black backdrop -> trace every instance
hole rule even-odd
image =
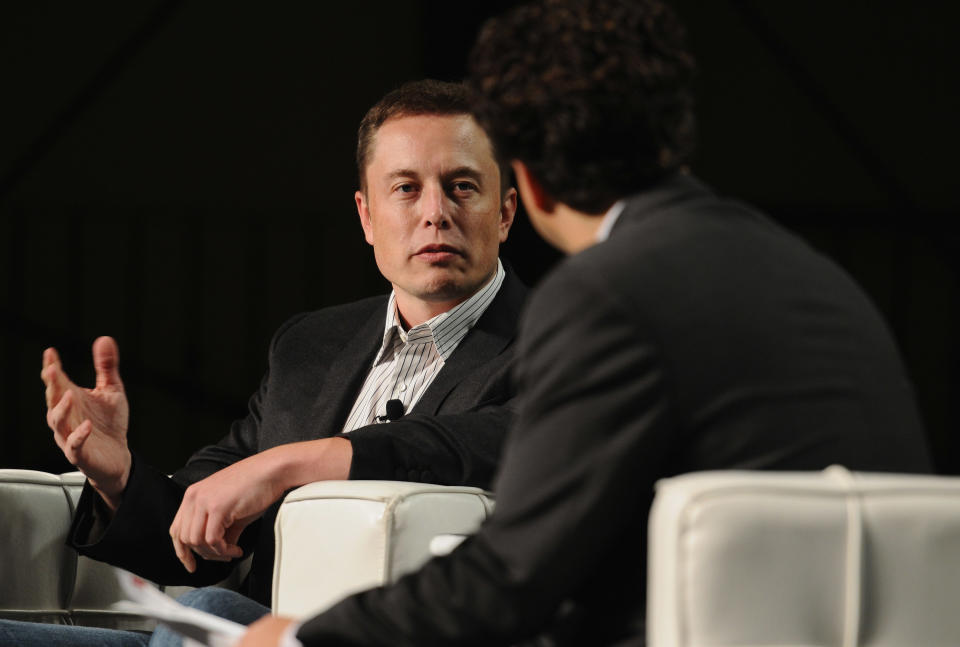
[[[117,337],[132,411],[130,443],[162,469],[174,470],[196,447],[221,436],[259,383],[271,332],[291,314],[385,290],[355,217],[353,150],[356,125],[368,106],[401,81],[428,76],[457,80],[479,23],[511,2],[261,3],[167,1],[71,3],[37,1],[0,7],[0,439],[0,467],[68,470],[45,425],[42,386],[38,378],[42,348],[55,344],[76,380],[91,382],[89,344],[101,333]],[[956,22],[946,3],[719,0],[707,3],[677,0],[700,63],[701,146],[694,170],[717,189],[755,203],[844,265],[861,282],[887,316],[905,354],[941,471],[960,474],[960,442],[956,437],[960,349],[957,344],[960,240],[949,225],[959,209],[954,180],[958,132],[957,46],[948,31]],[[520,219],[503,253],[532,284],[558,259]]]

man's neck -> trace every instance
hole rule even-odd
[[[591,214],[575,210],[559,202],[556,207],[557,228],[561,239],[558,244],[566,254],[575,254],[597,243],[597,234],[603,220],[603,214]]]
[[[473,295],[468,295],[449,301],[425,301],[412,297],[402,298],[398,291],[396,301],[398,318],[405,331],[425,322],[440,314],[448,311],[466,300]]]
[[[486,279],[481,282],[479,286],[469,293],[446,300],[424,300],[399,290],[394,285],[394,292],[398,317],[404,330],[408,330],[452,309],[471,298],[489,284],[497,274],[496,266]]]

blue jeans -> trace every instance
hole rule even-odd
[[[146,647],[150,639],[150,633],[68,625],[59,625],[0,619],[0,646],[7,647]]]
[[[206,587],[187,592],[177,598],[180,603],[233,621],[241,624],[248,625],[268,614],[270,609],[241,594],[225,589],[214,587]],[[159,624],[157,628],[150,638],[149,647],[181,647],[182,641],[180,635]]]
[[[181,639],[179,635],[160,625],[152,635],[148,633],[66,625],[57,625],[0,619],[0,647],[148,647],[180,647]],[[182,595],[178,599],[180,603],[247,625],[270,612],[268,608],[238,593],[214,587],[207,587],[194,590]]]

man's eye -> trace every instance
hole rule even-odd
[[[412,184],[402,184],[396,187],[396,191],[403,193],[411,193],[415,191],[416,187]]]
[[[476,185],[471,182],[463,181],[459,182],[455,182],[453,186],[455,191],[461,192],[465,192],[476,191],[477,189]]]

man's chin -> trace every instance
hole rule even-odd
[[[456,301],[463,301],[470,297],[476,290],[457,284],[444,284],[424,289],[417,297],[426,302],[441,303]]]
[[[468,280],[468,278],[459,273],[446,272],[439,276],[432,277],[418,286],[418,290],[415,294],[418,298],[424,301],[439,303],[445,302],[466,300],[476,292],[480,285]]]

